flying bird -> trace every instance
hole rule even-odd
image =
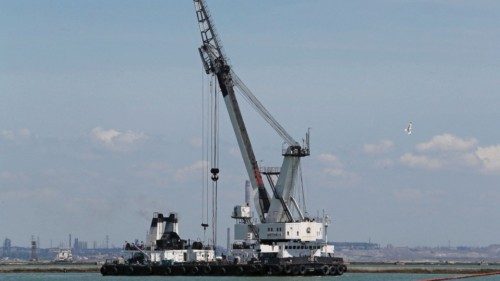
[[[412,122],[410,121],[407,127],[407,128],[404,129],[407,134],[410,135],[412,134]]]

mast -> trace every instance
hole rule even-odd
[[[265,222],[270,205],[269,196],[265,187],[244,121],[235,95],[233,79],[231,69],[223,52],[221,44],[209,15],[205,4],[203,0],[194,0],[195,7],[202,40],[202,45],[199,49],[199,51],[206,73],[215,75],[217,79],[230,119],[238,144],[249,178],[253,189],[257,191],[256,200],[256,208],[261,222]]]

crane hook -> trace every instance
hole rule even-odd
[[[219,169],[217,168],[213,168],[209,171],[212,173],[211,179],[214,181],[217,181],[219,179],[218,172],[219,174]]]

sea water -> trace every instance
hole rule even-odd
[[[0,280],[3,281],[92,281],[96,280],[111,281],[137,281],[141,280],[154,281],[164,280],[175,281],[186,281],[190,280],[203,281],[244,281],[249,280],[276,281],[293,280],[308,281],[317,280],[325,281],[329,280],[346,281],[411,281],[415,281],[441,277],[454,276],[452,275],[418,274],[395,274],[391,273],[387,274],[383,273],[372,274],[366,273],[347,273],[342,276],[310,277],[225,277],[181,276],[102,276],[97,273],[6,273],[4,274],[0,273]],[[478,281],[482,280],[487,281],[500,281],[500,274],[494,276],[476,277],[464,280]]]

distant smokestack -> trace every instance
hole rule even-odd
[[[34,235],[32,235],[31,240],[31,248],[30,261],[36,261],[38,260],[37,253],[37,242],[35,240]]]
[[[245,203],[249,206],[251,206],[251,200],[253,191],[251,186],[250,185],[250,181],[246,180],[245,185]]]
[[[230,251],[230,228],[227,228],[227,251]]]

